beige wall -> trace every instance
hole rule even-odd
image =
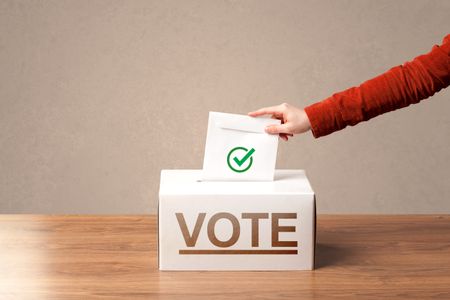
[[[429,51],[450,29],[450,1],[201,1],[1,1],[0,6],[0,213],[142,213],[155,212],[161,168],[201,168],[206,131],[208,110],[243,113],[256,108],[285,101],[304,106],[370,78],[415,56]],[[420,104],[379,117],[371,121],[318,140],[307,134],[280,145],[277,167],[282,168],[305,168],[318,195],[318,210],[322,213],[362,212],[367,213],[415,213],[450,212],[450,87]]]

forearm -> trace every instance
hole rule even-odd
[[[344,128],[348,125],[352,126],[384,113],[416,103],[431,96],[440,90],[450,85],[450,42],[450,36],[446,36],[442,46],[434,46],[430,52],[400,66],[392,68],[385,73],[365,82],[360,85],[335,94],[326,99],[305,108],[307,114],[311,124],[313,135],[317,137],[323,136]]]

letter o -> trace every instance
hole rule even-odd
[[[208,237],[212,244],[218,247],[223,247],[221,248],[229,247],[235,244],[239,238],[240,234],[240,227],[238,219],[234,215],[227,213],[222,212],[216,214],[211,217],[208,223],[207,229]],[[222,241],[218,239],[215,233],[215,226],[218,220],[225,219],[230,221],[232,225],[233,229],[231,237],[227,241]]]

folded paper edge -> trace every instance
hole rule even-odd
[[[232,114],[224,113],[210,112],[210,116],[215,126],[224,129],[256,133],[266,133],[265,128],[270,125],[277,125],[281,124],[281,121],[276,119],[252,117],[244,115]]]

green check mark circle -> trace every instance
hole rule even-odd
[[[249,151],[247,148],[239,146],[234,148],[230,150],[227,156],[227,163],[229,168],[233,171],[238,173],[242,173],[247,171],[248,170],[249,170],[252,165],[253,161],[253,157],[251,156],[255,151],[253,148]],[[242,150],[246,152],[246,155],[241,159],[236,158],[238,157],[233,157],[233,160],[240,166],[245,163],[246,160],[249,159],[249,163],[247,167],[243,169],[237,169],[231,165],[230,161],[231,155],[238,150]]]

